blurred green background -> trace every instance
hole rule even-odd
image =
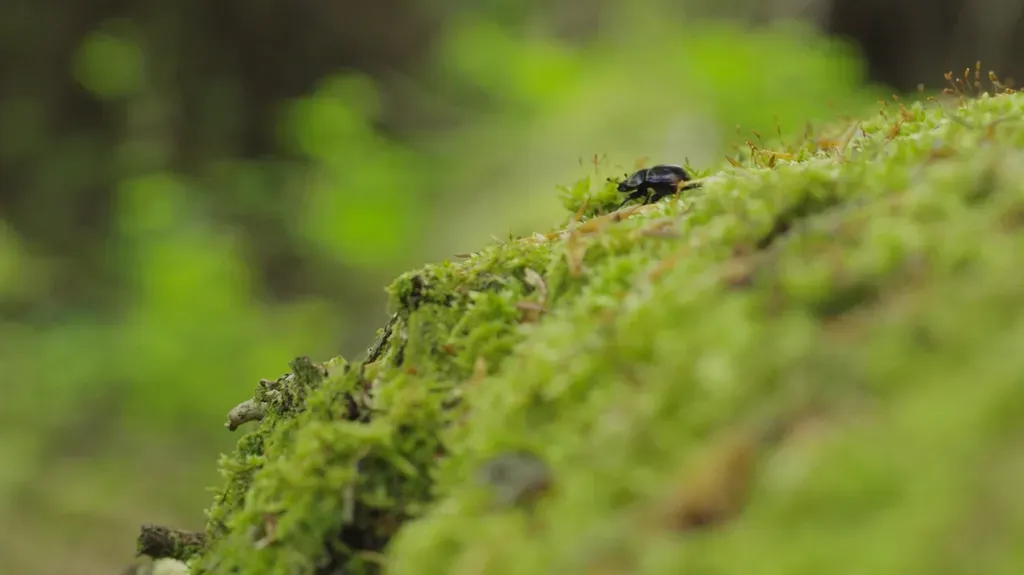
[[[238,436],[223,429],[226,411],[251,395],[258,378],[279,376],[293,357],[360,356],[386,320],[384,286],[398,273],[515,234],[544,231],[566,218],[555,185],[622,174],[641,158],[713,169],[755,130],[766,136],[803,134],[806,124],[862,112],[894,90],[907,90],[985,57],[996,69],[1013,71],[1016,36],[1001,17],[995,24],[964,17],[956,2],[940,2],[928,10],[956,14],[901,44],[915,2],[893,3],[884,27],[856,2],[651,1],[571,0],[548,2],[387,0],[373,5],[325,1],[132,3],[121,0],[8,0],[0,6],[0,529],[0,564],[5,574],[115,574],[131,560],[138,524],[148,521],[201,530],[219,453],[231,449]],[[608,159],[595,170],[594,155]]]

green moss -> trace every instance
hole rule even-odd
[[[523,238],[487,248],[458,264],[445,262],[399,277],[389,289],[395,319],[379,335],[371,363],[351,369],[341,360],[307,373],[221,464],[227,479],[210,512],[209,545],[191,564],[193,573],[371,573],[385,563],[394,574],[674,573],[1018,573],[1024,558],[1024,499],[1013,478],[1024,472],[1024,386],[1024,307],[1024,251],[1024,96],[1000,94],[945,108],[927,102],[874,118],[828,137],[818,135],[772,153],[756,150],[682,198],[599,217],[619,201],[606,183],[573,187],[567,206],[590,210],[566,232]],[[551,484],[529,510],[496,506],[478,471],[497,455],[530,452],[547,466]],[[814,404],[814,426],[799,419],[775,440],[738,450],[756,462],[748,490],[742,465],[711,466],[697,456],[704,451],[731,453],[715,439],[754,420],[782,418]],[[713,518],[716,531],[691,532]]]

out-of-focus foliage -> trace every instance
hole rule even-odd
[[[96,96],[105,100],[113,100],[131,97],[139,94],[143,88],[145,77],[145,55],[136,40],[130,26],[123,25],[108,25],[91,33],[82,41],[73,61],[74,78]]]
[[[136,523],[163,518],[197,527],[203,519],[191,512],[206,503],[216,453],[229,449],[235,438],[221,427],[227,409],[250,395],[259,377],[275,378],[294,355],[360,354],[383,317],[384,284],[403,269],[479,247],[493,236],[528,232],[564,218],[555,182],[571,182],[590,172],[596,185],[615,173],[595,172],[588,158],[606,154],[624,172],[639,158],[713,166],[754,131],[788,134],[874,100],[877,94],[863,87],[855,54],[798,26],[755,30],[722,22],[680,22],[625,5],[590,40],[574,44],[504,24],[480,12],[452,20],[423,68],[405,80],[427,116],[444,117],[429,129],[403,131],[386,128],[389,110],[385,91],[365,74],[340,69],[266,119],[280,137],[280,154],[253,158],[233,149],[228,134],[248,128],[237,124],[247,97],[229,77],[204,86],[199,110],[185,110],[173,71],[201,62],[174,61],[152,21],[114,20],[89,31],[66,56],[66,75],[94,96],[108,131],[57,135],[47,104],[10,93],[0,103],[0,157],[28,174],[18,182],[29,191],[0,215],[0,361],[4,379],[0,418],[0,532],[31,516],[46,518],[21,529],[26,538],[48,541],[46,551],[17,539],[0,542],[0,553],[17,573],[64,573],[68,559],[87,557],[78,573],[101,573],[129,555]],[[54,531],[66,512],[68,483],[76,485],[75,510],[85,523],[103,516],[110,527],[90,533]],[[176,119],[187,111],[201,117],[185,149]],[[59,471],[83,458],[93,463]]]
[[[425,179],[428,162],[414,151],[375,132],[373,122],[379,118],[380,106],[375,87],[363,75],[348,75],[329,79],[309,98],[292,106],[288,135],[294,146],[316,163],[298,197],[299,205],[291,224],[316,244],[328,256],[362,268],[373,269],[386,262],[405,261],[405,253],[414,249],[423,220],[420,216],[430,182]]]

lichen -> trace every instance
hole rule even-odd
[[[221,464],[226,480],[209,513],[206,547],[189,563],[193,575],[376,573],[412,574],[659,573],[858,573],[1013,572],[1024,560],[1024,499],[1010,477],[1021,475],[1024,353],[1024,276],[1019,270],[1024,238],[1024,97],[1000,92],[947,105],[933,100],[884,108],[883,114],[772,150],[756,149],[715,174],[701,173],[702,187],[652,205],[607,212],[620,199],[604,181],[566,188],[575,213],[564,230],[491,245],[457,264],[445,262],[402,275],[388,288],[393,316],[358,369],[339,358],[322,366],[292,364],[296,374],[256,390],[268,413]],[[520,498],[500,481],[529,476],[530,506],[495,504]],[[480,474],[505,453],[533,467]]]
[[[206,545],[204,534],[200,533],[177,530],[161,526],[149,525],[144,525],[137,540],[137,555],[143,555],[157,559],[167,558],[182,561],[189,559]]]

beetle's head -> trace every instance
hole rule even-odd
[[[648,169],[642,169],[635,172],[625,181],[619,185],[619,191],[627,191],[636,189],[642,185],[645,181],[648,173]]]

